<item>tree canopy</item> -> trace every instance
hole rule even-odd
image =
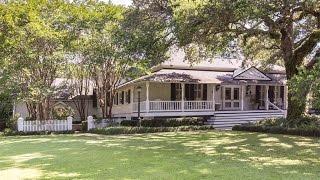
[[[201,1],[195,0],[191,1],[187,0],[164,0],[160,1],[154,0],[147,1],[135,0],[134,3],[137,10],[144,12],[142,18],[150,21],[149,23],[154,24],[153,19],[160,19],[164,25],[167,25],[166,32],[168,32],[167,41],[177,45],[185,49],[189,61],[196,61],[202,58],[213,57],[218,54],[233,50],[232,46],[238,47],[249,63],[257,62],[260,64],[279,64],[285,67],[288,80],[298,74],[299,67],[305,65],[311,70],[316,61],[310,61],[318,48],[320,39],[320,3],[316,0],[270,0],[266,1],[244,0],[215,0]],[[304,109],[298,102],[294,101],[292,92],[289,88],[289,101],[288,118],[295,118],[301,115]]]

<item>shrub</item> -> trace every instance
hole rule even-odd
[[[150,133],[167,132],[186,131],[206,130],[211,130],[215,129],[211,126],[182,126],[178,127],[111,127],[100,129],[93,129],[89,131],[91,133],[108,135],[127,134],[135,134]]]
[[[21,132],[17,131],[7,128],[6,128],[3,133],[4,136],[19,136],[36,135],[43,135],[60,134],[72,134],[75,132],[73,131],[65,131],[53,132],[47,131],[31,132]]]
[[[194,126],[203,125],[204,123],[202,119],[194,118],[181,118],[179,119],[159,119],[145,120],[141,120],[141,126],[144,127],[170,127],[187,126]],[[134,127],[138,126],[138,121],[129,120],[125,120],[121,122],[121,126],[130,126]]]
[[[298,119],[292,120],[288,120],[284,118],[276,118],[266,119],[259,121],[256,123],[255,124],[259,126],[270,126],[274,127],[275,126],[280,127],[297,128],[314,127],[320,127],[320,122],[318,118],[314,116],[303,116]]]
[[[11,117],[8,121],[7,119],[6,126],[6,127],[12,130],[17,130],[17,122],[19,117],[17,116],[13,116],[15,117]]]
[[[232,130],[236,131],[240,131],[259,132],[277,134],[283,134],[292,135],[305,136],[320,137],[320,128],[318,127],[299,128],[289,128],[277,126],[266,126],[248,125],[237,125],[233,127]]]
[[[81,122],[82,126],[82,131],[85,132],[87,131],[88,127],[88,122],[87,121],[83,121]]]
[[[269,119],[265,119],[257,122],[256,125],[263,126],[285,126],[285,123],[286,119],[284,118],[267,118]]]
[[[5,121],[0,120],[0,131],[1,131],[5,129],[5,125],[6,125]]]
[[[120,125],[123,126],[129,126],[134,127],[138,126],[138,121],[136,120],[124,120],[122,121],[121,121]]]

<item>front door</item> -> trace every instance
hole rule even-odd
[[[240,109],[240,86],[228,86],[224,87],[224,101],[223,106],[225,110],[236,110]]]

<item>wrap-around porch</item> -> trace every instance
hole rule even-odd
[[[168,111],[226,111],[239,110],[243,111],[248,110],[266,110],[285,109],[285,100],[286,88],[283,86],[255,85],[227,85],[205,84],[170,83],[170,97],[165,97],[171,100],[150,99],[151,94],[156,93],[164,93],[160,91],[168,91],[168,85],[165,85],[157,91],[150,91],[150,83],[146,82],[145,101],[140,101],[140,108],[141,112]],[[134,113],[138,111],[138,102],[134,102],[133,108]]]
[[[284,85],[255,84],[237,85],[206,83],[163,83],[146,81],[138,83],[132,86],[128,90],[120,91],[117,96],[115,102],[115,109],[114,114],[131,114],[133,116],[137,116],[138,110],[142,116],[152,116],[169,115],[173,116],[208,115],[212,115],[216,112],[229,111],[238,111],[259,112],[281,110],[286,109],[287,89]],[[125,108],[127,112],[123,112]],[[131,100],[124,100],[129,98]]]

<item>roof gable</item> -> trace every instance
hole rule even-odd
[[[246,69],[241,69],[235,70],[233,75],[233,79],[238,80],[257,80],[268,81],[272,80],[272,79],[262,72],[255,67],[251,67]]]

